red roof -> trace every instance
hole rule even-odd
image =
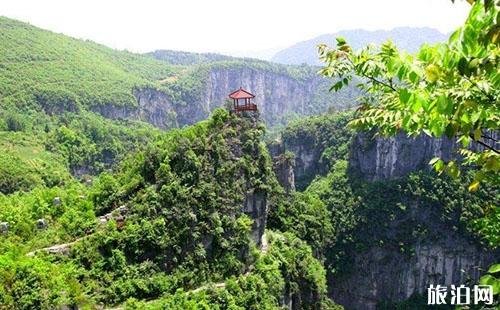
[[[239,99],[254,98],[255,96],[249,92],[245,90],[240,87],[241,88],[229,94],[229,97],[232,99]]]

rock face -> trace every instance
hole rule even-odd
[[[311,105],[322,86],[323,88],[329,82],[317,76],[312,76],[305,80],[294,79],[287,74],[244,67],[239,68],[215,68],[209,71],[206,87],[201,98],[204,110],[209,111],[216,107],[221,105],[227,99],[227,95],[232,91],[241,87],[251,92],[256,96],[255,100],[260,110],[264,120],[268,124],[274,124],[282,122],[284,117],[293,113],[302,115],[311,113]]]
[[[332,298],[349,309],[376,309],[377,302],[386,301],[398,302],[406,300],[414,294],[421,294],[425,296],[430,284],[447,286],[464,284],[469,285],[476,283],[480,276],[498,257],[500,253],[495,253],[484,250],[477,245],[449,231],[442,231],[442,237],[431,242],[417,243],[413,246],[414,255],[403,254],[397,249],[375,246],[354,256],[354,269],[347,277],[340,279],[330,279],[329,287]]]
[[[253,221],[253,225],[251,235],[253,241],[260,247],[262,242],[262,238],[266,226],[268,210],[267,197],[267,193],[263,191],[258,191],[256,192],[251,192],[246,195],[243,210],[243,212],[249,216]]]
[[[295,191],[295,176],[294,172],[295,162],[294,158],[289,158],[285,153],[273,158],[273,169],[277,177],[278,181],[283,187],[286,193],[289,193]]]
[[[201,80],[198,87],[185,91],[174,97],[162,91],[150,88],[136,89],[133,94],[137,100],[136,107],[109,105],[92,107],[92,110],[108,118],[115,119],[122,119],[141,120],[163,129],[193,124],[208,117],[211,111],[218,107],[223,106],[229,93],[240,87],[244,88],[256,95],[256,102],[266,124],[271,125],[283,123],[288,116],[297,114],[303,115],[326,110],[334,95],[328,92],[329,81],[314,74],[304,79],[295,78],[285,72],[273,71],[269,69],[261,70],[245,66],[223,67],[214,66],[208,70],[208,73],[198,74],[191,78]]]
[[[0,234],[7,234],[9,231],[9,223],[7,222],[0,222]]]
[[[273,167],[278,180],[285,190],[289,191],[293,189],[303,190],[313,180],[316,175],[325,174],[328,170],[328,164],[320,158],[324,150],[324,146],[319,146],[313,136],[290,139],[285,139],[284,141],[276,142],[268,146],[271,155],[272,155],[274,164]]]
[[[140,120],[146,122],[163,129],[180,126],[177,122],[175,107],[168,95],[161,91],[149,88],[144,89],[139,89],[134,91],[134,95],[137,100],[137,106],[133,107],[112,105],[98,106],[93,107],[93,111],[98,113],[108,118],[115,119],[121,119]]]
[[[321,154],[321,150],[307,145],[291,144],[287,144],[287,150],[295,154],[295,162],[294,173],[297,186],[299,189],[303,189],[315,176],[323,173],[327,165],[323,165],[320,161]]]
[[[435,157],[439,157],[446,161],[455,156],[456,147],[454,141],[444,138],[436,139],[423,135],[413,138],[401,133],[393,138],[372,138],[370,134],[364,133],[359,133],[355,138],[351,145],[350,160],[350,167],[358,174],[367,180],[382,180],[396,178],[404,176],[413,171],[430,168],[429,161]]]
[[[431,237],[425,238],[408,245],[410,250],[403,254],[398,247],[386,245],[374,245],[366,250],[353,253],[353,270],[340,278],[329,278],[329,288],[332,298],[349,309],[375,309],[378,303],[384,301],[401,302],[416,294],[425,295],[430,284],[447,286],[464,284],[469,285],[476,283],[485,270],[500,257],[500,253],[482,248],[477,242],[454,230],[451,224],[440,221],[442,211],[439,206],[434,209],[421,206],[418,201],[414,201],[404,218],[398,218],[391,221],[390,226],[406,220],[433,233]],[[433,139],[426,136],[410,138],[403,134],[387,139],[379,138],[371,139],[368,134],[359,134],[354,138],[351,148],[350,166],[354,173],[369,181],[390,179],[402,177],[413,171],[429,168],[428,161],[436,156],[448,160],[455,156],[456,145],[449,139]],[[395,228],[387,234],[396,236],[398,232]]]

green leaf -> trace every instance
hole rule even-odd
[[[440,71],[439,67],[434,64],[429,64],[425,69],[425,74],[428,81],[432,83],[437,81],[439,79]]]
[[[343,84],[342,80],[341,80],[337,82],[332,86],[330,87],[329,91],[335,90],[333,91],[338,91],[342,88],[344,84]]]
[[[437,108],[438,112],[439,112],[446,115],[451,115],[453,111],[453,104],[451,100],[445,95],[440,95],[437,100]]]
[[[444,163],[441,159],[438,159],[434,164],[434,168],[436,172],[441,173],[444,171],[445,164]]]
[[[459,61],[457,65],[457,68],[460,74],[465,76],[468,71],[468,63],[467,59],[462,57]]]
[[[406,88],[403,88],[399,89],[399,98],[402,103],[407,104],[411,95],[407,89]]]
[[[441,159],[439,157],[435,157],[429,161],[429,165],[433,165],[438,161]]]
[[[480,182],[478,180],[474,180],[469,186],[468,189],[470,192],[474,192],[478,190],[479,188]]]
[[[339,46],[339,47],[343,45],[346,45],[346,41],[345,38],[341,37],[336,37],[337,46]]]
[[[493,285],[496,280],[492,275],[487,274],[487,275],[482,276],[479,281],[480,284],[483,285]]]
[[[489,274],[487,274],[480,278],[479,283],[482,285],[491,285],[493,289],[493,294],[496,295],[499,293],[500,293],[500,280],[496,278]]]
[[[410,81],[415,84],[419,79],[419,78],[418,74],[414,71],[412,71],[411,73],[410,71],[409,77]]]
[[[474,131],[473,137],[474,135],[474,140],[477,141],[481,139],[482,132],[480,128],[476,128]]]
[[[495,264],[491,266],[490,267],[487,272],[492,274],[500,272],[500,264]]]
[[[414,100],[413,101],[412,108],[413,112],[418,112],[424,106],[422,105],[428,104],[422,96],[416,96]]]

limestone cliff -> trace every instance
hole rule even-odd
[[[334,215],[331,222],[339,225],[339,231],[347,230],[348,222],[363,219],[353,227],[353,234],[341,232],[325,263],[342,269],[329,275],[329,291],[332,299],[350,309],[374,309],[383,302],[402,302],[416,294],[425,294],[429,284],[452,285],[475,283],[487,267],[498,259],[500,253],[485,248],[470,234],[466,232],[459,218],[467,200],[459,197],[450,197],[452,207],[442,196],[452,195],[440,186],[418,187],[436,178],[431,173],[423,173],[422,183],[399,190],[409,174],[422,170],[430,172],[429,160],[437,156],[447,160],[456,157],[458,145],[449,139],[434,139],[427,136],[409,137],[403,133],[391,138],[373,137],[373,133],[354,133],[345,130],[347,119],[326,116],[306,119],[289,126],[282,135],[282,139],[269,145],[270,152],[275,160],[274,168],[280,182],[285,188],[290,185],[289,176],[293,175],[298,190],[304,190],[317,175],[337,187],[331,189],[335,196],[326,196],[324,203],[330,206]],[[337,160],[349,160],[347,172],[328,173]],[[416,188],[426,188],[432,197],[428,199],[411,192]],[[286,152],[293,153],[293,161],[284,161]],[[343,255],[347,261],[338,262],[338,257]],[[354,202],[354,197],[361,203]]]
[[[170,128],[193,124],[206,118],[216,108],[224,105],[230,92],[238,88],[242,87],[255,94],[257,103],[263,119],[268,126],[286,123],[292,116],[322,113],[332,106],[339,107],[353,100],[345,100],[346,97],[351,99],[355,96],[350,89],[336,94],[328,92],[331,82],[317,75],[317,68],[307,67],[303,68],[299,67],[290,68],[265,62],[248,61],[244,62],[238,61],[234,63],[213,63],[194,66],[178,80],[166,85],[164,89],[142,88],[133,90],[133,94],[138,102],[135,106],[120,106],[112,104],[95,106],[91,109],[108,118],[142,120],[160,128]]]
[[[465,284],[473,284],[494,260],[494,254],[483,251],[475,245],[460,238],[451,237],[446,240],[438,240],[431,244],[418,244],[414,247],[415,252],[413,257],[409,258],[397,251],[378,247],[374,247],[355,257],[355,270],[352,276],[344,280],[332,280],[330,288],[332,298],[337,302],[343,305],[348,309],[376,309],[377,304],[383,301],[403,301],[415,294],[425,295],[430,284],[438,284],[447,286]]]
[[[500,253],[485,247],[458,227],[458,218],[444,220],[445,214],[444,206],[438,203],[431,206],[428,202],[420,201],[417,194],[414,198],[406,197],[402,201],[408,208],[385,223],[386,229],[385,238],[398,240],[402,232],[402,226],[410,225],[426,232],[424,237],[410,238],[407,250],[403,251],[393,244],[371,244],[365,249],[352,252],[352,271],[342,276],[331,277],[329,288],[332,298],[349,309],[375,309],[382,301],[401,302],[416,294],[425,295],[430,284],[447,286],[464,284],[469,285],[476,283],[485,270],[500,257]],[[446,160],[455,157],[457,147],[454,142],[448,139],[434,139],[423,135],[413,138],[400,134],[392,138],[379,138],[371,139],[369,134],[358,134],[354,138],[350,148],[349,165],[353,174],[369,182],[376,181],[390,182],[388,180],[403,178],[411,172],[430,169],[428,163],[431,158],[438,156]]]
[[[177,127],[179,126],[177,119],[176,107],[169,95],[162,91],[150,88],[134,89],[134,95],[137,100],[137,106],[119,106],[111,104],[95,106],[91,109],[105,117],[113,119],[123,119],[138,120],[146,122],[163,129]]]
[[[268,70],[261,70],[248,67],[226,68],[214,68],[210,70],[204,91],[201,97],[202,101],[202,106],[207,110],[211,110],[216,107],[221,105],[226,99],[228,94],[235,89],[242,87],[256,95],[256,101],[263,117],[266,123],[271,125],[283,122],[286,117],[295,114],[303,115],[311,114],[316,96],[320,96],[320,92],[327,91],[326,86],[329,82],[315,75],[311,75],[304,79],[295,78],[284,72],[275,72]],[[327,97],[332,97],[325,93]]]
[[[374,245],[365,250],[359,251],[353,255],[352,268],[348,274],[337,277],[330,277],[329,282],[330,296],[347,309],[374,309],[383,302],[402,302],[416,294],[425,295],[430,284],[447,286],[464,284],[473,285],[490,265],[498,259],[500,253],[483,248],[475,241],[454,230],[450,225],[443,224],[439,219],[441,215],[441,210],[422,207],[415,203],[404,218],[398,218],[389,224],[395,227],[389,234],[395,236],[400,232],[400,228],[396,228],[399,222],[409,221],[418,226],[432,231],[432,238],[416,239],[409,247],[409,251],[404,253],[397,247],[386,245]]]
[[[328,164],[321,157],[324,148],[317,145],[317,141],[311,136],[306,138],[292,139],[285,139],[269,147],[272,156],[274,160],[274,170],[280,183],[287,191],[296,188],[302,191],[312,180],[317,175],[321,175],[327,172],[328,168]]]
[[[350,165],[352,169],[366,180],[382,180],[391,179],[404,176],[413,171],[425,169],[430,169],[429,162],[433,157],[439,157],[446,161],[455,156],[456,145],[453,141],[446,138],[435,139],[425,135],[421,135],[416,137],[409,137],[404,133],[399,133],[395,138],[383,138],[379,137],[373,138],[373,135],[368,133],[359,133],[355,137],[351,145],[350,160]]]

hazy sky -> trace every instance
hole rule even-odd
[[[435,28],[443,32],[449,32],[461,24],[467,15],[469,6],[464,0],[457,0],[455,4],[448,0],[307,0],[303,1],[285,0],[176,0],[172,1],[134,0],[0,0],[0,15],[26,21],[36,26],[80,38],[89,39],[115,48],[141,52],[159,49],[170,49],[203,52],[209,51],[240,55],[250,51],[260,51],[286,47],[294,43],[323,34],[347,29],[362,28],[371,30],[391,28],[401,26],[425,26]]]

